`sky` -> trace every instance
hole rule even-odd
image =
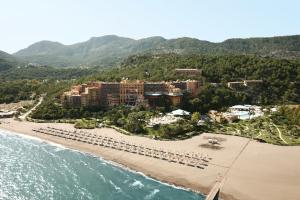
[[[112,35],[116,35],[138,39],[153,36],[162,36],[168,39],[182,37],[191,37],[214,42],[220,42],[230,38],[269,37],[269,36],[290,35],[300,34],[300,0],[25,0],[0,0],[0,50],[12,53],[27,47],[33,43],[43,40],[57,41],[66,44],[72,44],[85,41],[94,36]]]

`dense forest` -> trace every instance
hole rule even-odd
[[[191,55],[164,54],[159,55],[148,55],[132,56],[122,62],[121,67],[103,71],[90,77],[86,77],[81,81],[96,80],[112,81],[113,80],[120,81],[122,77],[133,79],[151,80],[152,81],[186,79],[189,77],[180,77],[175,74],[175,68],[197,68],[202,69],[203,75],[195,78],[203,81],[207,84],[216,83],[222,88],[217,87],[215,88],[207,86],[201,92],[203,96],[208,97],[212,90],[220,90],[225,86],[228,81],[238,81],[248,79],[259,79],[263,80],[263,84],[259,87],[253,88],[249,87],[239,91],[233,92],[241,99],[248,103],[253,102],[263,104],[267,104],[287,102],[299,102],[300,88],[300,62],[296,60],[292,60],[278,59],[256,56],[239,55],[221,56]],[[227,87],[222,89],[228,94],[233,93]]]
[[[37,95],[39,91],[39,87],[40,87],[42,83],[38,81],[34,80],[30,81],[26,80],[18,80],[14,81],[0,82],[0,103],[6,103],[17,102],[21,100],[27,100],[32,99]]]
[[[50,96],[58,91],[59,94],[64,88],[71,87],[66,83],[73,83],[77,79],[84,76],[90,75],[94,73],[98,72],[98,70],[90,69],[70,68],[66,68],[62,69],[48,66],[38,66],[31,64],[27,64],[8,54],[4,52],[0,51],[0,103],[6,103],[17,102],[21,100],[26,100],[31,99],[35,96],[34,94],[38,95],[46,93]]]
[[[278,112],[272,115],[272,117],[273,121],[277,124],[287,124],[292,127],[292,126],[296,126],[300,127],[300,106],[284,106],[280,108]]]
[[[84,76],[90,75],[96,72],[97,72],[97,70],[91,69],[69,68],[60,69],[58,68],[47,66],[21,66],[9,65],[5,64],[6,68],[6,70],[3,66],[3,69],[0,74],[0,80],[3,81],[17,80],[24,79],[29,79],[44,80],[49,79],[62,80],[77,79]],[[0,64],[1,66],[1,61]]]

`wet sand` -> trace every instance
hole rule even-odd
[[[146,175],[171,184],[184,187],[207,194],[213,186],[218,178],[225,176],[223,187],[221,189],[221,197],[227,200],[234,199],[250,200],[259,199],[263,200],[300,199],[300,173],[300,147],[283,147],[260,143],[244,138],[232,136],[209,134],[206,133],[183,141],[159,141],[137,136],[130,136],[119,133],[113,129],[107,128],[88,130],[83,131],[110,137],[139,145],[155,148],[184,153],[193,152],[207,155],[212,158],[204,169],[200,169],[192,167],[131,153],[66,139],[34,132],[31,130],[34,128],[45,128],[48,126],[74,131],[73,125],[69,124],[20,122],[12,119],[1,119],[0,128],[36,137],[74,149],[90,153],[123,165],[131,169],[142,172]],[[222,137],[221,148],[216,150],[204,147],[210,137]]]

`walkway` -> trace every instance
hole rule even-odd
[[[274,122],[273,124],[277,130],[279,134],[280,139],[286,144],[288,144],[288,142],[286,142],[286,140],[282,137],[282,133],[278,127]]]
[[[20,118],[19,119],[23,121],[26,120],[26,119],[32,112],[33,111],[41,104],[44,98],[42,95],[39,99],[39,102],[33,107],[28,111],[22,115],[18,117]]]
[[[236,161],[240,156],[242,153],[246,148],[252,139],[249,139],[247,142],[235,158],[231,164],[228,168],[223,177],[219,176],[216,181],[215,185],[213,187],[210,191],[208,195],[207,195],[205,200],[219,200],[219,194],[221,189],[225,183],[226,181],[227,175]]]
[[[221,183],[218,179],[217,181],[213,187],[210,191],[208,195],[207,195],[205,200],[219,200],[219,195],[221,187]]]

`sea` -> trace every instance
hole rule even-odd
[[[144,175],[87,153],[69,149],[59,145],[46,142],[37,138],[33,138],[6,131],[0,129],[0,200],[178,200],[203,200],[205,197],[201,194],[160,182]],[[155,165],[149,167],[155,168]]]

